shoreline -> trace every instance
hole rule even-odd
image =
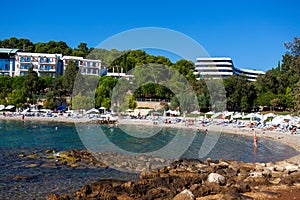
[[[180,128],[205,131],[203,130],[207,129],[209,134],[210,131],[214,132],[218,132],[221,131],[221,133],[228,134],[232,134],[244,136],[249,137],[253,137],[252,130],[252,129],[247,127],[241,128],[230,126],[221,126],[215,125],[215,124],[199,128],[199,126],[194,125],[186,127],[183,123],[175,124],[165,124],[153,125],[153,122],[148,120],[119,120],[118,124],[125,125],[125,124],[134,125],[159,126],[158,127]],[[289,133],[285,133],[281,131],[267,131],[259,129],[255,129],[256,133],[257,138],[258,136],[258,142],[260,137],[263,138],[282,143],[291,147],[298,151],[299,153],[298,155],[282,160],[283,161],[291,162],[300,165],[300,139],[300,135],[293,135]]]
[[[207,129],[209,133],[210,132],[216,132],[221,131],[221,133],[228,134],[243,135],[241,136],[253,137],[252,133],[251,128],[245,127],[241,128],[232,126],[231,125],[227,126],[221,126],[213,124],[203,127],[197,126],[195,125],[187,126],[183,123],[171,124],[161,124],[153,125],[153,121],[149,120],[120,119],[117,124],[124,125],[135,125],[152,126],[163,127],[176,128],[180,128],[205,131],[203,130]],[[293,135],[289,133],[285,133],[281,131],[266,131],[259,129],[255,129],[258,138],[258,142],[260,137],[272,140],[289,146],[295,149],[299,154],[290,158],[284,160],[282,161],[292,162],[298,164],[300,164],[300,135]],[[50,122],[75,123],[97,123],[98,121],[97,119],[79,118],[54,117],[32,117],[26,116],[24,121]],[[0,120],[10,120],[21,121],[21,116],[6,116],[0,115]]]

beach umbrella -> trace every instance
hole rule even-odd
[[[171,114],[179,116],[180,115],[180,111],[172,111]]]
[[[271,124],[276,125],[277,125],[281,124],[284,120],[282,116],[278,116],[274,118],[271,122]]]
[[[282,119],[287,120],[291,120],[292,119],[291,115],[286,115],[282,117],[284,118]]]
[[[230,116],[234,114],[234,112],[225,112],[223,113],[224,117],[226,117]]]
[[[39,112],[39,110],[35,108],[29,110],[32,112]]]
[[[215,118],[221,115],[223,113],[220,112],[218,112],[214,114],[210,117],[214,119]]]
[[[67,107],[63,105],[58,107],[57,106],[57,110],[65,110],[66,108]]]
[[[9,105],[5,107],[6,110],[10,110],[14,108],[16,106],[12,105]]]
[[[211,111],[208,112],[204,114],[208,115],[212,115],[216,113],[212,111]]]
[[[6,107],[4,105],[0,105],[0,111],[4,109]]]
[[[234,119],[238,118],[242,118],[243,116],[239,113],[235,114],[233,117]]]
[[[49,109],[41,109],[38,111],[47,113],[51,113],[53,112]]]
[[[275,114],[273,113],[267,113],[269,114],[265,114],[264,116],[266,119],[270,117],[275,117]]]
[[[99,110],[98,110],[94,108],[91,109],[86,112],[86,114],[95,113],[99,113]]]
[[[28,108],[24,110],[20,113],[22,114],[26,114],[30,109]]]
[[[172,110],[169,109],[169,110],[164,113],[170,113],[171,115]]]
[[[251,118],[250,119],[255,117],[256,115],[254,113],[250,113],[242,117],[243,119],[247,118]]]

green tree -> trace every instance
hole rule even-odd
[[[62,81],[62,84],[64,88],[70,96],[72,94],[74,85],[76,78],[77,75],[79,71],[79,67],[78,66],[75,62],[71,61],[70,61],[66,67],[64,78]]]
[[[86,96],[81,94],[81,93],[78,94],[72,97],[72,109],[84,109],[88,110],[89,109],[94,108],[93,99],[92,100],[91,95],[86,95]]]
[[[12,91],[12,86],[13,78],[12,78],[8,76],[0,76],[0,99],[4,99],[8,96],[6,95]]]
[[[26,103],[26,97],[23,91],[21,90],[13,90],[11,94],[10,92],[7,97],[8,103],[8,104],[15,105],[17,107],[22,107],[23,104]]]
[[[170,108],[173,110],[177,109],[180,105],[177,97],[175,96],[174,95],[170,103]]]
[[[52,82],[52,88],[53,96],[57,96],[61,97],[61,96],[63,92],[63,84],[64,76],[58,76],[57,78],[56,76]]]
[[[29,67],[28,73],[25,77],[23,84],[23,89],[28,98],[33,98],[33,95],[38,93],[40,89],[39,84],[40,83],[39,80],[38,74],[34,71],[33,70],[32,66],[30,69]]]
[[[241,104],[240,105],[241,111],[245,111],[249,110],[248,100],[247,96],[243,96],[241,99]]]
[[[137,106],[137,102],[135,101],[135,97],[132,95],[129,97],[128,106],[130,109],[135,109]]]
[[[98,108],[102,106],[107,108],[108,109],[110,108],[111,104],[111,100],[112,92],[116,84],[119,81],[111,77],[109,77],[105,76],[107,77],[102,77],[100,78],[98,86],[96,90],[95,99],[95,107],[99,107]],[[121,90],[120,92],[116,92],[118,95],[118,93],[122,94]]]
[[[300,111],[300,81],[298,81],[298,84],[297,82],[295,89],[294,87],[293,96],[294,108],[298,111]]]
[[[276,99],[272,99],[270,102],[270,105],[272,110],[276,110],[274,109],[278,106],[279,102],[279,98],[274,98]]]
[[[296,56],[300,55],[300,39],[299,37],[295,37],[293,42],[288,42],[284,43],[285,47],[290,51],[288,52],[294,56]]]

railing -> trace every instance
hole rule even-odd
[[[166,103],[170,102],[170,99],[166,99],[154,98],[135,98],[135,101],[146,102],[168,102]]]

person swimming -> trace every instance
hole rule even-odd
[[[257,138],[256,133],[254,129],[252,129],[253,135],[254,147],[257,147]]]

